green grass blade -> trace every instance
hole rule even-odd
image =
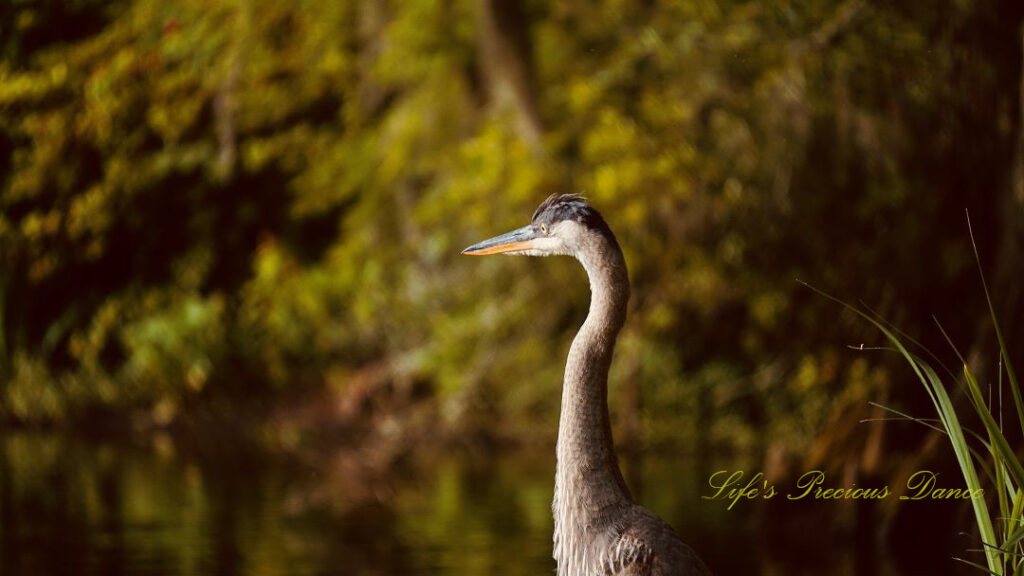
[[[994,306],[987,285],[981,265],[980,258],[968,215],[967,220],[971,242],[990,315],[1000,349],[1000,352],[1008,378],[1022,433],[1024,435],[1024,404],[1015,373],[1012,366],[1004,339],[998,321]]]
[[[958,557],[954,557],[953,559],[967,565],[971,566],[991,575],[1000,576],[1001,573],[995,572],[988,568],[980,564]]]
[[[966,484],[970,491],[982,490],[971,454],[954,407],[944,385],[931,367],[926,364],[920,367],[926,378],[926,385],[931,387],[937,400],[936,407],[944,422],[956,457]],[[998,574],[1002,574],[1002,558],[1000,553],[991,547],[998,543],[985,498],[970,499],[982,542],[989,545],[985,548],[989,569]]]
[[[994,453],[1005,463],[1016,485],[1020,486],[1024,485],[1024,468],[998,426],[990,411],[984,408],[985,404],[976,380],[965,364],[964,371],[970,393],[974,398],[975,405],[982,406],[978,413],[992,440],[992,445],[995,449]]]
[[[1024,526],[1020,526],[1009,535],[1004,542],[1004,547],[1011,547],[1015,545],[1023,539],[1024,539]]]

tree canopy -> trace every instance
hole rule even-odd
[[[588,305],[583,273],[562,260],[460,259],[461,247],[523,223],[549,192],[581,192],[606,216],[625,250],[635,291],[611,380],[620,424],[635,420],[642,440],[656,443],[690,429],[730,447],[759,444],[767,426],[780,441],[799,445],[848,406],[870,399],[914,403],[881,357],[852,353],[845,345],[875,340],[868,326],[836,321],[840,311],[793,281],[797,278],[871,306],[927,343],[934,313],[957,339],[975,341],[984,305],[962,214],[969,208],[987,274],[995,280],[1012,342],[1022,344],[1021,287],[1013,281],[1024,200],[1012,190],[1021,152],[1022,7],[1016,1],[836,2],[441,0],[398,2],[227,0],[79,0],[68,2],[8,2],[0,11],[0,417],[8,422],[62,422],[98,413],[136,414],[162,425],[196,407],[224,401],[269,406],[324,392],[340,394],[369,378],[395,396],[435,401],[445,427],[480,430],[498,421],[515,435],[556,414],[563,353]]]

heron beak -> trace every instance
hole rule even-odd
[[[486,255],[503,253],[527,251],[534,247],[534,243],[539,237],[535,228],[531,224],[523,227],[480,242],[464,249],[461,253],[467,255]]]

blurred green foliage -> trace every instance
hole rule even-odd
[[[972,336],[971,259],[961,233],[965,206],[979,225],[983,253],[999,248],[1001,199],[1008,194],[1019,108],[1021,7],[1015,2],[944,1],[936,3],[681,1],[526,1],[523,23],[528,50],[520,53],[534,80],[518,96],[539,109],[541,141],[531,140],[521,108],[503,104],[488,68],[510,65],[483,57],[479,14],[488,2],[467,0],[392,2],[232,0],[80,0],[63,4],[25,1],[0,7],[0,418],[14,422],[61,421],[92,413],[140,413],[160,424],[212,398],[273,404],[326,389],[336,393],[365,368],[383,364],[392,383],[426,383],[448,427],[478,429],[499,421],[518,433],[556,418],[563,353],[587,306],[586,278],[570,262],[459,258],[460,247],[523,223],[550,191],[581,191],[607,217],[624,247],[635,287],[630,317],[613,372],[612,394],[640,399],[616,410],[637,412],[643,440],[679,439],[681,429],[735,446],[761,443],[767,428],[793,443],[819,428],[837,404],[889,397],[889,380],[877,365],[843,350],[866,330],[836,322],[836,309],[797,286],[796,277],[877,305],[885,316],[914,331],[958,301],[967,313],[944,319],[953,333]]]

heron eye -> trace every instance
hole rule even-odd
[[[546,224],[540,224],[540,229],[543,234],[548,234],[548,228]]]

